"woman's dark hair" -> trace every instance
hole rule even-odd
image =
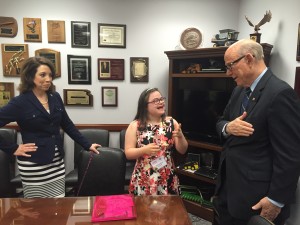
[[[147,110],[149,98],[150,94],[156,91],[161,92],[157,89],[159,88],[147,88],[149,89],[145,89],[141,94],[138,101],[137,112],[136,117],[135,115],[134,120],[139,120],[139,125],[138,130],[142,131],[143,130],[146,128],[147,124],[147,122],[148,110]],[[164,120],[166,116],[164,113],[162,116],[163,121]]]
[[[49,67],[51,71],[51,76],[53,80],[55,77],[55,68],[53,64],[49,59],[42,57],[31,57],[26,60],[25,61],[21,69],[20,75],[21,77],[21,82],[18,88],[21,94],[29,91],[33,89],[35,86],[34,81],[35,75],[39,66],[44,65],[45,65]],[[54,90],[54,86],[52,82],[51,85],[48,91],[49,92],[53,92]]]

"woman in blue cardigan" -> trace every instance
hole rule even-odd
[[[9,103],[0,109],[0,128],[11,122],[15,122],[19,125],[22,138],[22,144],[8,143],[4,140],[0,139],[0,148],[6,152],[17,156],[17,162],[21,177],[25,198],[42,197],[61,197],[65,196],[65,177],[64,154],[63,141],[59,131],[62,129],[75,141],[81,145],[84,149],[99,153],[96,148],[101,146],[95,143],[91,144],[78,130],[67,114],[62,100],[59,94],[54,91],[54,87],[52,82],[55,76],[55,70],[51,61],[45,58],[39,57],[30,57],[24,63],[21,72],[21,82],[19,87],[20,95],[11,99]]]

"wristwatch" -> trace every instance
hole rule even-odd
[[[202,34],[199,29],[192,27],[190,28],[188,28],[183,31],[180,38],[180,43],[183,48],[188,50],[192,49],[196,49],[201,45],[203,40],[202,35]]]
[[[18,29],[18,25],[16,19],[12,17],[4,17],[0,16],[0,37],[15,37],[17,35]]]

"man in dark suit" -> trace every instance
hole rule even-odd
[[[265,65],[262,46],[251,40],[240,40],[227,49],[224,58],[227,69],[227,75],[232,77],[237,84],[227,105],[222,116],[217,123],[217,131],[224,144],[220,159],[218,180],[216,188],[217,204],[222,225],[245,225],[252,215],[259,214],[272,221],[277,225],[283,225],[285,220],[289,217],[289,206],[294,197],[300,170],[300,101],[293,89],[286,83],[275,76]],[[242,104],[246,87],[250,88],[251,92],[248,103]]]

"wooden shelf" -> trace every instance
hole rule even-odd
[[[221,146],[208,143],[200,142],[191,140],[187,140],[190,147],[191,146],[196,147],[198,148],[210,150],[219,152],[222,151],[222,147]]]
[[[216,180],[211,179],[200,175],[196,175],[190,172],[176,168],[175,167],[175,172],[178,174],[184,175],[185,176],[190,177],[194,179],[209,183],[214,184],[216,184]]]
[[[213,222],[214,214],[213,209],[204,207],[197,203],[183,199],[183,202],[188,212],[192,214],[202,218],[210,222]]]

